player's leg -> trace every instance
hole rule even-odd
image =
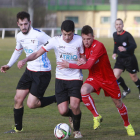
[[[14,108],[13,112],[14,110],[14,117],[15,125],[14,129],[6,132],[4,133],[12,133],[21,132],[23,129],[22,124],[22,120],[24,111],[23,102],[27,95],[28,95],[29,91],[28,89],[22,90],[17,89],[16,92],[16,94],[14,98],[15,103]]]
[[[72,119],[73,123],[73,131],[80,131],[80,126],[81,116],[80,103],[81,99],[79,98],[74,97],[70,97],[70,103],[71,109],[73,113]]]
[[[121,73],[126,69],[126,65],[124,64],[126,64],[128,60],[127,60],[124,58],[117,57],[115,65],[113,71],[118,83],[123,89],[124,91],[122,93],[122,98],[124,98],[129,92],[130,94],[130,90],[126,84],[124,80],[121,76]]]
[[[129,136],[135,136],[135,132],[129,121],[128,116],[127,109],[125,105],[123,103],[121,99],[116,99],[112,98],[112,99],[118,110],[118,111],[122,118],[124,122],[124,125],[126,129]]]
[[[94,101],[91,95],[89,94],[94,91],[94,89],[90,84],[86,83],[84,83],[81,89],[81,94],[83,103],[84,103],[89,110],[90,110],[94,117],[100,116],[99,115],[97,111]]]
[[[31,80],[28,74],[28,70],[26,69],[19,81],[16,90],[17,88],[15,98],[14,97],[15,102],[14,109],[14,114],[15,126],[14,130],[8,131],[5,133],[9,133],[22,132],[19,130],[22,130],[22,119],[24,111],[23,102],[27,95],[28,95],[31,84]]]
[[[132,80],[135,84],[137,87],[139,91],[139,100],[140,98],[140,80],[137,75],[137,73],[132,74],[130,73],[129,73]]]
[[[93,115],[93,119],[94,123],[93,127],[96,131],[97,127],[98,129],[100,125],[100,121],[101,123],[103,119],[101,115],[98,114],[94,101],[91,95],[89,94],[94,91],[94,90],[93,86],[95,85],[91,86],[90,84],[86,83],[84,83],[81,89],[81,93],[82,99],[83,102],[86,106],[91,112]]]
[[[130,76],[132,80],[138,88],[139,92],[139,99],[140,97],[140,81],[137,75],[137,73],[139,70],[138,63],[136,58],[135,55],[132,55],[132,56],[128,58],[126,70],[128,71]]]
[[[80,127],[81,117],[82,114],[80,108],[81,97],[81,93],[80,90],[83,83],[83,81],[75,80],[71,81],[67,81],[67,86],[66,86],[68,90],[68,94],[70,98],[70,105],[73,115],[71,118],[72,120],[73,128],[73,132],[74,138],[81,138],[83,137],[80,131]]]
[[[30,89],[30,93],[28,97],[27,102],[28,107],[32,109],[40,107],[44,107],[53,103],[57,101],[56,100],[55,95],[47,97],[43,97],[46,89],[47,89],[48,86],[51,78],[51,73],[50,71],[48,72],[30,72],[31,74],[32,79],[32,83]]]
[[[114,74],[117,79],[118,85],[120,85],[123,89],[124,91],[122,93],[122,98],[123,98],[128,94],[130,93],[130,90],[127,85],[126,85],[124,80],[121,76],[121,73],[124,71],[122,69],[114,68],[113,70]]]
[[[64,80],[56,79],[55,84],[55,94],[58,107],[58,109],[61,115],[64,116],[68,117],[72,117],[73,114],[71,109],[68,107],[69,103],[69,99],[71,98],[69,98],[67,90],[65,88],[65,83],[66,81]]]
[[[65,101],[59,104],[58,105],[58,109],[60,114],[63,116],[69,117],[68,112],[69,114],[69,106],[68,108],[69,104],[69,101]]]
[[[35,96],[30,93],[29,94],[27,101],[27,106],[31,109],[39,108],[40,107],[44,107],[53,103],[56,102],[55,99],[55,95],[47,97],[42,97],[40,100],[39,98]]]

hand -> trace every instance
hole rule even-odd
[[[10,67],[7,65],[3,65],[5,66],[1,66],[1,72],[6,73],[6,72]]]
[[[23,59],[24,60],[19,61],[17,65],[17,66],[20,70],[26,63],[27,62]]]
[[[68,62],[64,60],[61,61],[63,62],[57,62],[57,66],[59,69],[68,68],[69,68],[69,62]]]
[[[113,54],[112,57],[115,61],[116,58],[116,54]]]
[[[126,51],[126,48],[122,46],[119,46],[118,49],[120,52],[125,51]]]
[[[86,62],[87,61],[83,58],[79,58],[81,59],[78,59],[77,65],[79,66],[85,64]]]

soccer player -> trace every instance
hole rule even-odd
[[[74,138],[81,138],[82,136],[80,130],[80,126],[81,114],[80,105],[81,95],[80,90],[83,83],[83,76],[81,70],[77,69],[61,69],[61,70],[56,67],[56,73],[55,90],[55,94],[58,106],[59,113],[63,116],[71,117],[73,121],[74,133]],[[47,42],[40,50],[34,53],[25,59],[18,62],[18,68],[22,68],[25,64],[26,62],[31,61],[37,58],[46,52],[51,51],[49,50],[54,49],[57,62],[61,62],[63,60],[67,60],[68,62],[76,64],[79,58],[81,57],[85,58],[84,53],[83,47],[82,40],[81,36],[77,35],[74,34],[74,28],[75,30],[74,22],[70,20],[64,20],[61,26],[61,30],[62,34],[63,35],[54,37]],[[71,110],[69,107],[69,102],[70,100],[70,104]]]
[[[88,77],[82,86],[81,90],[82,100],[83,102],[93,115],[94,126],[92,127],[96,130],[100,125],[101,120],[102,122],[102,116],[98,114],[97,110],[96,109],[94,101],[91,95],[90,94],[91,92],[95,92],[99,94],[101,89],[103,89],[105,94],[105,96],[109,96],[111,97],[119,112],[124,122],[124,125],[126,129],[129,136],[135,136],[135,134],[134,130],[129,122],[128,117],[127,110],[126,106],[122,103],[120,90],[115,77],[113,73],[106,50],[104,46],[100,41],[94,40],[93,30],[90,26],[86,25],[82,29],[81,33],[85,51],[85,55],[87,60],[85,64],[85,62],[81,60],[76,64],[70,63],[64,60],[62,60],[62,62],[57,63],[59,69],[67,68],[80,69],[88,69],[89,71],[89,75]]]
[[[16,90],[16,94],[14,98],[15,102],[14,109],[14,115],[15,125],[14,129],[6,132],[4,133],[14,133],[23,131],[22,122],[23,115],[24,111],[23,102],[27,95],[29,94],[27,101],[27,103],[28,107],[32,109],[42,107],[44,107],[52,103],[56,102],[55,95],[48,97],[43,97],[45,91],[49,84],[51,77],[51,65],[49,60],[47,57],[47,53],[44,53],[44,54],[34,61],[28,62],[27,67],[20,80],[17,86]],[[40,49],[40,45],[46,43],[50,38],[49,36],[39,30],[35,29],[31,26],[30,15],[26,12],[22,11],[24,12],[19,12],[17,15],[17,23],[21,31],[17,34],[16,41],[16,47],[10,60],[7,65],[2,66],[1,68],[1,72],[6,73],[7,70],[17,61],[23,50],[26,54],[26,56],[28,56]]]
[[[124,27],[122,19],[118,18],[115,22],[116,33],[115,31],[113,35],[114,41],[114,49],[112,57],[114,60],[118,54],[114,68],[114,74],[117,79],[119,85],[120,84],[124,90],[122,94],[122,98],[123,98],[128,94],[130,93],[130,90],[126,85],[122,77],[121,78],[121,73],[125,71],[126,70],[128,71],[130,76],[132,80],[138,88],[139,90],[139,100],[140,98],[140,81],[137,75],[137,73],[139,70],[137,60],[134,54],[134,52],[137,46],[134,39],[130,33],[122,29]]]

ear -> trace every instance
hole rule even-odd
[[[18,27],[19,26],[19,22],[17,22]]]

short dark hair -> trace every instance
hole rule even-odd
[[[114,21],[116,22],[118,20],[122,21],[123,24],[123,20],[120,18],[118,18]]]
[[[26,11],[22,11],[18,13],[17,14],[17,23],[19,19],[24,20],[22,19],[27,18],[28,20],[29,21],[30,21],[30,17],[29,13],[25,12]]]
[[[75,26],[73,21],[71,20],[65,20],[64,22],[63,20],[61,27],[61,32],[63,30],[67,32],[72,31],[72,33],[75,29]]]
[[[93,37],[93,34],[94,36],[93,30],[89,25],[85,25],[85,27],[84,25],[81,31],[81,34],[89,35],[87,34],[91,33]]]

